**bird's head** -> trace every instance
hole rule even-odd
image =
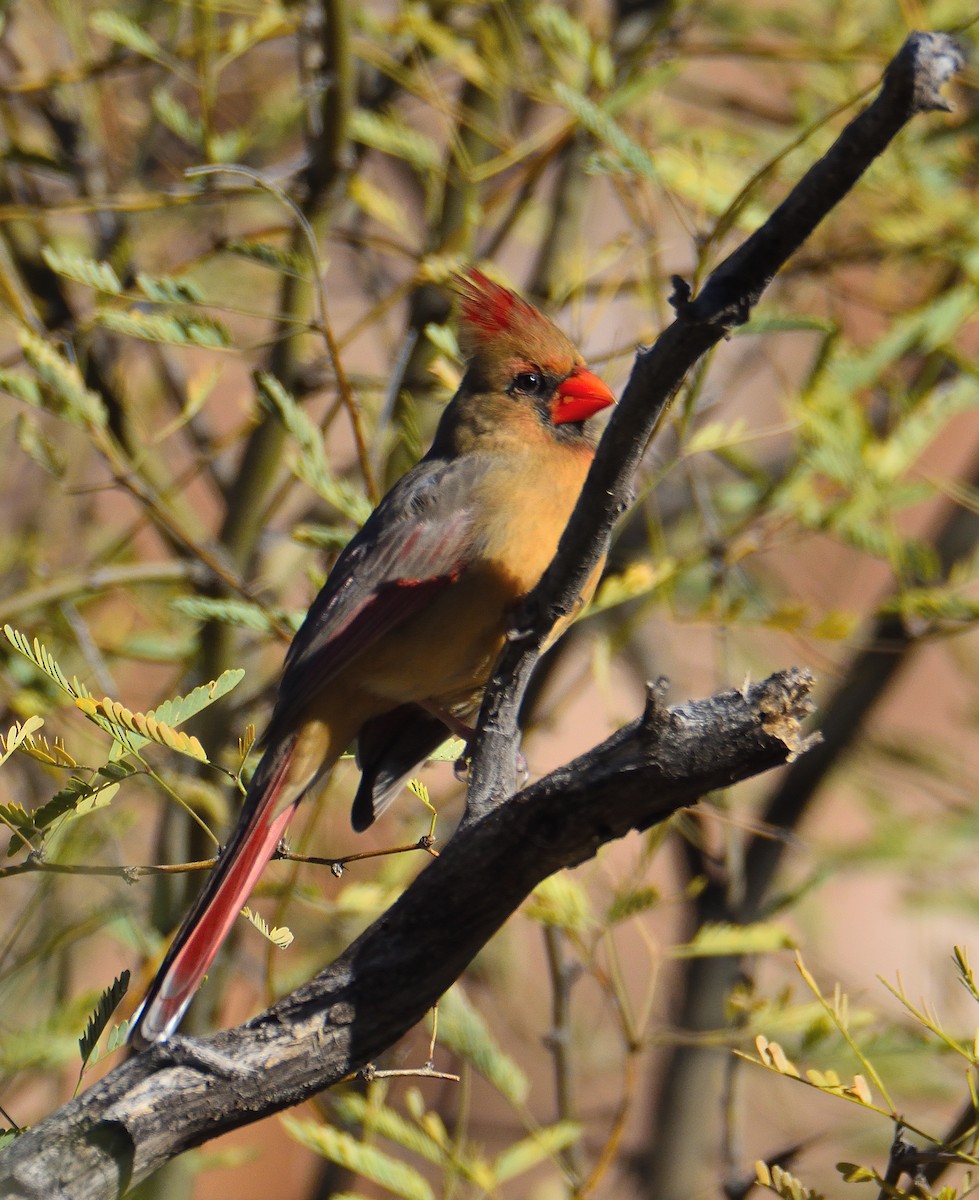
[[[525,421],[531,416],[556,432],[581,436],[584,421],[615,402],[611,390],[588,369],[573,344],[547,317],[521,297],[472,268],[456,278],[455,286],[459,296],[459,338],[469,364],[459,394],[479,397],[486,420],[513,415]]]

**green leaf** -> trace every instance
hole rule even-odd
[[[225,670],[216,681],[200,685],[184,696],[178,696],[163,702],[147,713],[161,723],[173,727],[177,726],[224,697],[238,685],[244,677],[245,671],[239,668]]]
[[[258,263],[282,273],[306,280],[310,277],[311,272],[308,260],[303,254],[292,250],[285,250],[262,241],[252,240],[232,239],[222,245],[225,251]]]
[[[593,50],[592,39],[585,25],[574,17],[566,8],[553,4],[539,4],[528,11],[529,26],[543,49],[549,53],[558,48],[578,62],[586,62]]]
[[[721,421],[706,422],[699,427],[685,442],[682,448],[683,455],[688,458],[701,453],[711,453],[721,449],[742,444],[753,436],[746,421],[740,417],[729,423]]]
[[[389,189],[380,187],[361,175],[353,175],[348,182],[347,189],[349,197],[364,213],[408,242],[412,233],[412,223],[404,207],[397,196]]]
[[[108,418],[102,397],[87,387],[76,363],[68,360],[55,345],[23,327],[17,332],[24,358],[45,384],[54,403],[50,404],[51,410],[84,429],[105,427]]]
[[[198,285],[190,279],[182,279],[169,276],[150,276],[141,272],[136,275],[137,286],[149,300],[160,303],[198,303],[204,298]]]
[[[282,1119],[285,1128],[294,1140],[324,1157],[374,1183],[403,1200],[435,1200],[435,1194],[423,1176],[413,1168],[384,1153],[375,1147],[362,1144],[348,1133],[323,1125],[286,1115]]]
[[[145,312],[138,309],[120,310],[106,309],[96,313],[95,318],[100,325],[114,332],[144,340],[178,346],[196,346],[213,349],[226,348],[231,344],[231,336],[226,327],[212,318],[198,314],[186,315],[171,313]]]
[[[172,59],[144,28],[117,10],[98,10],[89,17],[89,25],[94,31],[141,56],[170,67],[174,65]]]
[[[52,798],[29,814],[19,806],[0,806],[0,819],[15,831],[7,847],[7,854],[13,854],[24,847],[26,839],[44,839],[51,826],[65,818],[82,816],[107,806],[117,791],[119,779],[131,776],[135,772],[131,768],[115,778],[111,778],[106,770],[106,781],[94,785],[73,775]]]
[[[773,1191],[785,1200],[824,1200],[822,1194],[810,1189],[788,1171],[776,1164],[770,1167],[760,1159],[755,1165],[758,1184]]]
[[[874,1182],[880,1182],[880,1177],[876,1171],[863,1165],[842,1161],[836,1164],[836,1169],[841,1175],[845,1182],[851,1183]]]
[[[254,602],[193,596],[177,598],[170,603],[173,608],[187,616],[202,622],[218,621],[222,623],[264,634],[274,633],[278,623],[284,623],[296,630],[304,614],[279,610],[271,612]]]
[[[561,81],[555,81],[552,85],[552,92],[557,103],[568,110],[580,126],[586,130],[612,151],[617,161],[612,169],[624,169],[641,178],[652,180],[657,178],[657,171],[649,152],[628,136],[612,117],[591,99]]]
[[[718,922],[704,924],[690,943],[674,947],[671,951],[671,956],[677,958],[728,956],[771,953],[777,951],[795,948],[795,942],[787,930],[775,924],[759,922],[744,926]]]
[[[890,366],[911,352],[929,352],[948,343],[975,314],[977,303],[976,289],[971,283],[940,294],[932,295],[924,306],[890,320],[887,331],[869,350],[838,359],[834,372],[841,387],[849,394],[875,385]]]
[[[6,623],[3,627],[4,635],[13,647],[27,658],[74,700],[81,696],[88,694],[75,678],[70,684],[67,677],[51,654],[35,637],[31,643],[25,635]]]
[[[617,892],[609,908],[606,919],[611,924],[620,922],[640,913],[645,912],[659,903],[660,893],[656,888],[649,886],[629,888]]]
[[[218,133],[212,133],[208,139],[209,152],[214,161],[231,164],[235,163],[243,157],[251,145],[254,139],[249,130],[244,128],[237,128]]]
[[[107,806],[118,790],[118,780],[108,780],[103,783],[93,784],[73,775],[52,798],[32,812],[31,817],[36,832],[43,835],[55,822],[67,816],[83,816]]]
[[[133,1023],[131,1019],[125,1020],[115,1025],[110,1030],[106,1042],[106,1052],[110,1053],[124,1045],[128,1039]]]
[[[456,1052],[485,1078],[513,1105],[520,1105],[525,1101],[529,1088],[527,1077],[515,1061],[503,1051],[491,1033],[482,1017],[473,1009],[460,987],[455,986],[441,998],[438,1011],[438,1041]]]
[[[968,959],[967,947],[955,945],[953,949],[953,958],[960,981],[974,999],[979,1003],[979,990],[973,970]]]
[[[197,737],[179,731],[151,711],[146,713],[131,710],[123,704],[108,697],[98,701],[91,697],[81,697],[74,704],[91,720],[111,736],[125,753],[135,753],[150,741],[204,763],[209,761],[205,750]],[[166,711],[166,706],[161,704],[160,709]]]
[[[31,838],[38,835],[32,817],[22,805],[14,802],[9,804],[0,804],[0,822],[11,830],[11,836],[6,852],[8,856],[22,849],[29,851],[33,849]]]
[[[566,872],[559,872],[546,879],[535,888],[524,908],[525,915],[541,924],[555,926],[570,933],[582,932],[594,924],[594,918],[587,892]]]
[[[891,435],[867,448],[867,461],[877,479],[886,484],[896,479],[912,468],[922,453],[957,414],[975,409],[979,404],[979,382],[969,376],[961,376],[948,384],[933,388],[900,420]]]
[[[679,567],[678,561],[671,556],[662,555],[654,562],[642,558],[630,563],[622,573],[609,575],[603,580],[595,597],[584,613],[589,616],[605,611],[641,597],[648,596],[677,574]]]
[[[24,723],[16,722],[10,727],[6,736],[0,735],[0,766],[4,763],[25,740],[29,738],[44,725],[44,719],[38,715],[32,715]]]
[[[582,1136],[583,1128],[578,1122],[562,1121],[543,1128],[511,1145],[497,1156],[493,1166],[493,1172],[497,1183],[503,1183],[534,1168],[542,1162],[552,1159],[561,1151],[574,1143]]]
[[[450,737],[428,756],[427,762],[448,762],[455,763],[465,750],[467,744],[464,739],[456,736]]]
[[[111,295],[119,295],[122,291],[122,286],[114,269],[110,263],[103,261],[98,261],[82,256],[59,253],[50,246],[44,246],[41,250],[41,254],[46,264],[57,274]]]
[[[408,4],[400,8],[399,32],[413,36],[416,42],[428,50],[433,60],[450,67],[468,82],[485,91],[490,89],[494,82],[486,60],[468,39],[460,37],[445,20],[432,17],[427,11],[428,5]]]
[[[449,325],[430,322],[425,325],[424,331],[426,338],[437,351],[452,362],[459,363],[463,362],[463,356],[454,330]]]
[[[826,334],[834,334],[838,332],[838,326],[833,322],[825,318],[803,315],[768,315],[764,313],[755,313],[748,322],[731,331],[731,337],[756,336],[764,334],[791,332],[818,332]]]
[[[226,36],[227,51],[220,60],[220,69],[224,69],[232,61],[254,46],[278,36],[291,32],[293,27],[286,10],[277,3],[265,1],[256,17],[232,22]]]
[[[396,113],[379,113],[358,109],[351,115],[348,130],[351,139],[383,153],[405,160],[420,173],[442,175],[444,168],[444,154],[436,141],[408,124]]]
[[[46,1020],[40,1015],[37,1023],[17,1030],[17,1036],[4,1038],[0,1043],[0,1070],[7,1074],[33,1070],[59,1071],[75,1063],[77,1054],[77,1022],[71,1034],[66,1033],[57,1022],[60,1012],[54,1014],[54,1018]]]
[[[291,536],[297,543],[315,548],[337,551],[342,550],[351,539],[351,530],[349,525],[328,525],[308,524],[304,523],[293,528]]]
[[[166,128],[194,148],[199,150],[203,149],[204,135],[203,126],[200,120],[192,115],[183,103],[178,100],[165,86],[153,91],[151,102],[154,113]]]
[[[333,1097],[333,1108],[344,1123],[358,1123],[372,1135],[379,1135],[408,1151],[434,1164],[442,1164],[445,1159],[445,1150],[430,1133],[413,1122],[405,1119],[400,1113],[382,1102],[353,1093]]]
[[[979,599],[951,587],[905,588],[889,599],[881,607],[882,611],[900,614],[904,618],[931,621],[945,621],[969,624],[979,619]]]
[[[66,457],[61,448],[52,439],[48,438],[32,415],[22,411],[16,418],[15,433],[18,446],[28,455],[35,464],[54,478],[59,480],[63,479],[67,465]],[[0,378],[0,389],[4,386],[2,378]],[[37,392],[38,401],[41,395]]]
[[[0,388],[16,399],[20,400],[35,407],[41,407],[43,403],[43,397],[41,389],[36,378],[24,372],[10,369],[0,369]]]
[[[261,371],[256,377],[260,398],[265,407],[278,416],[286,427],[297,446],[298,458],[293,467],[295,474],[328,502],[360,526],[370,514],[371,505],[364,495],[332,474],[327,462],[320,431],[293,397],[273,375]]]
[[[111,1016],[127,992],[130,980],[130,971],[124,970],[100,996],[95,1009],[89,1018],[85,1031],[79,1039],[79,1048],[83,1071],[95,1047]]]

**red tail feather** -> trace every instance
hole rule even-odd
[[[137,1049],[169,1037],[175,1030],[238,915],[285,832],[302,793],[277,814],[274,810],[292,759],[292,744],[274,758],[271,778],[266,780],[265,759],[258,767],[234,833],[201,893],[185,918],[135,1018],[131,1040]]]

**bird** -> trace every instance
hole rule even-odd
[[[395,483],[337,559],[286,653],[273,711],[260,745],[263,750],[227,844],[175,936],[132,1022],[131,1044],[137,1050],[171,1038],[212,961],[282,838],[298,804],[355,741],[361,777],[350,814],[354,831],[364,831],[383,813],[412,773],[451,733],[470,738],[484,688],[520,602],[548,567],[583,486],[596,446],[589,419],[615,402],[610,388],[588,369],[572,341],[532,304],[473,266],[453,278],[458,298],[458,338],[466,363],[458,390],[441,415],[431,447],[422,459]],[[601,562],[582,590],[581,604],[591,599],[601,571]],[[547,644],[557,639],[576,614],[571,613],[552,629]]]

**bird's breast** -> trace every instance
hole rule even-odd
[[[529,445],[522,453],[508,455],[486,473],[476,489],[478,543],[477,550],[480,559],[511,579],[514,596],[522,596],[535,585],[552,559],[579,495],[592,457],[590,448],[572,448],[556,445],[543,454]]]
[[[474,535],[468,562],[458,575],[425,609],[409,618],[394,637],[382,639],[357,662],[360,684],[374,694],[396,703],[431,701],[454,707],[481,690],[499,653],[520,599],[536,584],[551,561],[581,489],[592,455],[560,448],[565,452],[544,457],[534,454],[509,455],[483,472],[470,499],[474,514]]]

